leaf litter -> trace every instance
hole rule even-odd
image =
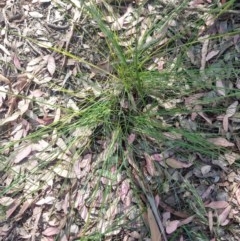
[[[153,103],[143,106],[146,114],[152,109],[151,116],[157,119],[165,128],[162,133],[164,142],[159,144],[154,134],[149,135],[133,128],[126,137],[129,149],[125,151],[123,156],[118,155],[121,149],[117,129],[105,137],[100,131],[103,121],[111,112],[106,100],[113,87],[117,97],[121,92],[122,86],[108,80],[116,71],[116,60],[104,49],[107,36],[88,15],[79,1],[40,1],[33,3],[26,1],[8,1],[0,5],[1,36],[4,40],[1,45],[0,104],[1,157],[0,236],[2,240],[13,240],[17,238],[27,240],[57,240],[72,240],[99,234],[105,240],[134,240],[139,239],[166,240],[174,235],[180,240],[188,240],[182,226],[194,233],[201,229],[203,235],[208,235],[208,240],[232,240],[239,235],[239,177],[239,99],[235,92],[240,87],[236,63],[239,58],[239,37],[229,33],[240,24],[234,11],[239,11],[239,5],[217,17],[211,11],[214,4],[210,1],[191,1],[185,6],[173,1],[124,1],[88,1],[105,12],[102,20],[109,29],[117,33],[119,44],[130,55],[136,44],[140,51],[153,51],[170,46],[171,50],[162,56],[152,56],[142,67],[153,75],[144,83],[146,90],[159,86],[158,77],[154,80],[154,73],[162,73],[163,89],[158,92],[151,89],[148,98]],[[182,69],[192,78],[199,78],[204,87],[199,91],[191,92],[192,85],[183,74]],[[182,63],[177,58],[186,39],[190,38],[193,31],[197,32],[192,45],[186,47]],[[102,108],[91,116],[85,116],[86,109],[92,111],[90,103],[97,98]],[[212,147],[218,155],[199,153],[202,147]],[[130,105],[123,96],[123,106],[126,112],[137,99],[133,95]],[[194,130],[202,137],[201,141],[191,142],[191,134]],[[188,21],[194,17],[205,23],[200,28],[196,22]],[[144,222],[144,214],[141,210],[146,208],[149,231]],[[174,84],[180,93],[168,91]],[[163,76],[169,72],[173,75],[165,81]],[[179,83],[179,75],[185,82],[182,87]],[[189,70],[198,68],[199,76]],[[181,112],[181,105],[186,107],[188,112]],[[128,163],[126,168],[119,168],[124,162]],[[181,11],[171,16],[173,9]],[[178,32],[180,39],[173,39]],[[219,1],[218,5],[223,6],[224,1]],[[163,109],[166,115],[159,115]],[[171,131],[170,127],[174,127],[176,131]],[[152,27],[152,34],[147,33]],[[173,70],[178,70],[176,77]],[[175,145],[168,145],[172,140]],[[71,25],[73,31],[68,32]],[[165,221],[164,214],[168,213]]]

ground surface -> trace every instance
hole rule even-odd
[[[0,2],[0,72],[0,154],[0,240],[7,240],[165,240],[240,240],[239,227],[240,183],[240,116],[239,107],[240,85],[239,63],[240,53],[240,7],[237,1],[181,1],[97,1],[81,4],[75,0],[14,0]],[[141,63],[136,69],[135,60]],[[137,57],[134,51],[138,46]]]

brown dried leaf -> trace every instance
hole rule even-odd
[[[149,206],[147,210],[148,216],[148,221],[150,229],[151,235],[151,240],[154,241],[162,241],[162,238],[161,233],[158,226],[152,211],[150,207]]]
[[[15,67],[19,70],[21,70],[21,64],[17,55],[14,53],[12,59],[13,57],[13,62]]]
[[[18,102],[18,108],[20,111],[22,116],[28,109],[29,111],[29,107],[30,101],[29,99],[24,99]]]
[[[22,160],[28,156],[29,156],[29,155],[32,151],[32,145],[30,145],[25,147],[16,155],[16,156],[14,160],[14,163],[18,163],[22,161]]]
[[[9,218],[18,207],[20,205],[21,201],[19,200],[15,200],[9,207],[9,208],[6,212],[6,218]]]
[[[59,234],[60,230],[58,227],[49,227],[45,229],[42,233],[43,235],[49,237],[49,236],[53,236],[57,234]]]
[[[31,61],[26,65],[28,66],[32,66],[37,65],[43,60],[42,56],[38,56],[40,57],[37,57],[33,59],[31,59]]]
[[[207,139],[209,142],[217,146],[226,147],[233,147],[234,145],[234,143],[230,142],[226,139],[222,137],[219,137],[215,138],[211,138]]]
[[[178,227],[183,226],[181,225],[185,225],[191,222],[192,222],[195,217],[195,215],[193,215],[189,217],[183,220],[182,219],[178,225]]]
[[[206,38],[209,36],[205,36],[204,39],[204,40],[201,52],[201,58],[202,56],[201,61],[201,65],[200,70],[204,70],[206,65],[206,58],[208,50],[209,40],[209,38]]]
[[[140,233],[136,231],[131,231],[133,232],[128,233],[129,236],[135,239],[140,240],[141,238],[141,234]]]
[[[146,168],[148,172],[151,176],[155,176],[156,174],[156,169],[154,165],[154,163],[151,157],[146,153],[144,153],[144,155],[146,163]]]
[[[14,199],[10,197],[5,196],[0,198],[0,203],[1,205],[6,207],[11,205],[14,201]]]
[[[170,132],[164,132],[163,135],[167,138],[171,140],[181,140],[182,139],[182,135],[178,133]]]
[[[1,119],[0,122],[0,126],[1,126],[7,123],[17,120],[19,117],[20,115],[21,117],[21,111],[18,111],[14,112],[14,114],[4,119]]]
[[[215,186],[214,184],[210,186],[207,188],[208,189],[204,191],[201,196],[203,200],[209,197],[210,193],[214,190]]]
[[[65,178],[71,178],[69,179],[76,178],[76,175],[74,171],[73,171],[69,168],[63,165],[59,164],[60,165],[56,165],[53,169],[54,172],[58,175]]]
[[[167,165],[171,167],[176,169],[187,168],[193,165],[191,164],[193,163],[184,163],[173,158],[168,158],[166,161]]]
[[[212,234],[213,228],[213,214],[211,210],[209,210],[208,215],[209,229]]]
[[[175,221],[171,221],[167,222],[166,231],[167,234],[170,234],[174,232],[177,228],[180,222],[179,220],[173,220]]]
[[[240,205],[240,189],[238,188],[235,193],[238,204]]]
[[[127,9],[126,13],[114,21],[114,22],[111,27],[111,30],[117,31],[122,29],[124,25],[125,21],[126,18],[130,16],[133,11],[133,7],[130,5]]]
[[[151,156],[152,160],[160,162],[162,161],[164,157],[162,156],[164,155],[158,154],[154,154],[152,155]]]
[[[184,101],[187,108],[190,108],[195,105],[198,104],[198,100],[206,94],[203,93],[199,93],[192,95],[186,98],[184,98]]]
[[[133,133],[131,133],[128,137],[128,144],[131,145],[134,141],[136,137],[137,136]]]
[[[226,114],[223,119],[223,127],[224,131],[226,131],[227,133],[229,126],[229,118]]]
[[[208,124],[212,125],[212,123],[211,119],[208,118],[206,114],[202,112],[198,112],[198,114],[208,122]]]
[[[236,160],[240,158],[240,155],[234,152],[230,152],[232,153],[225,153],[224,156],[230,165],[232,165]]]
[[[53,202],[55,199],[55,197],[50,196],[46,196],[48,197],[43,198],[37,202],[36,201],[36,205],[41,205],[39,206],[46,204],[53,204]]]
[[[211,169],[211,166],[209,165],[205,165],[201,167],[201,172],[204,177],[207,173],[209,173]]]
[[[91,70],[94,74],[98,74],[105,75],[111,73],[113,71],[113,67],[111,65],[110,61],[108,60],[98,63],[96,66],[91,66]]]
[[[228,202],[224,201],[215,201],[211,202],[209,204],[205,204],[205,207],[208,207],[214,209],[221,209],[225,208],[229,205]]]
[[[121,198],[121,199],[123,202],[130,189],[130,183],[128,179],[126,179],[122,182],[120,190],[120,194],[119,194]]]
[[[226,115],[229,117],[232,117],[236,112],[238,104],[238,101],[233,102],[229,107],[228,107],[226,111]]]
[[[40,13],[36,11],[30,11],[28,14],[33,18],[39,19],[43,17],[44,16]]]
[[[81,209],[80,214],[82,219],[86,222],[87,222],[89,215],[87,207],[84,205]]]
[[[118,212],[118,208],[117,208],[120,198],[115,198],[113,202],[111,204],[107,211],[106,210],[105,216],[106,220],[113,220],[117,214]]]
[[[240,78],[238,78],[236,82],[236,86],[239,90],[240,88]]]
[[[1,74],[0,75],[0,82],[3,82],[8,85],[11,85],[11,83],[9,79],[5,77]]]
[[[208,61],[218,54],[220,51],[221,50],[213,50],[209,52],[206,57],[206,61]]]
[[[218,217],[218,222],[220,225],[224,225],[231,210],[231,206],[230,205],[226,207],[223,211]]]
[[[22,205],[18,213],[15,217],[17,219],[21,217],[22,217],[22,216],[26,211],[32,204],[32,200],[30,199],[28,200],[26,200]]]
[[[36,89],[32,91],[29,92],[31,93],[29,97],[34,97],[38,98],[44,95],[45,93],[40,90],[41,89]]]
[[[51,55],[50,54],[47,60],[47,68],[51,76],[55,73],[56,69],[56,67],[55,58]]]
[[[216,82],[217,92],[219,95],[224,96],[226,95],[225,85],[224,85],[222,80],[217,80]]]
[[[31,235],[32,237],[31,241],[35,241],[36,235],[37,230],[40,218],[42,214],[42,207],[36,207],[33,209],[33,213],[32,217],[34,217],[34,223],[33,227],[31,231]]]

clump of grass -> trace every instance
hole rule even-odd
[[[49,169],[51,174],[56,172],[56,166],[62,167],[62,161],[69,151],[72,155],[66,169],[70,174],[75,164],[82,156],[91,153],[93,157],[91,169],[83,183],[74,184],[79,186],[83,190],[90,190],[91,194],[84,200],[89,209],[89,215],[86,219],[85,225],[82,229],[81,240],[101,240],[106,235],[126,226],[126,223],[134,223],[132,229],[138,227],[135,221],[143,225],[139,213],[131,214],[131,209],[129,209],[106,227],[97,226],[104,219],[105,213],[115,197],[110,192],[117,196],[115,184],[119,175],[130,180],[131,189],[135,189],[134,175],[129,175],[129,169],[133,168],[126,156],[128,152],[132,154],[134,163],[142,173],[138,173],[141,178],[145,178],[141,165],[144,165],[143,153],[160,153],[168,149],[174,154],[180,154],[184,157],[197,153],[212,157],[218,156],[223,150],[206,142],[206,138],[211,135],[199,126],[184,126],[183,121],[187,122],[190,112],[183,102],[184,97],[203,91],[217,90],[212,86],[215,82],[211,78],[216,74],[215,67],[211,66],[204,71],[208,81],[203,81],[201,72],[186,60],[187,52],[191,47],[201,48],[201,44],[196,33],[191,36],[190,41],[181,33],[175,33],[174,25],[168,28],[170,37],[166,43],[159,46],[161,38],[148,40],[154,33],[163,31],[169,23],[182,14],[188,6],[189,1],[184,1],[175,8],[170,5],[166,7],[166,16],[154,22],[149,29],[142,34],[138,26],[134,43],[126,48],[121,46],[119,33],[110,29],[104,21],[103,7],[90,2],[82,2],[82,9],[89,20],[104,36],[104,43],[105,49],[98,53],[106,58],[113,69],[111,73],[71,53],[56,49],[54,50],[78,61],[89,68],[101,69],[102,77],[97,74],[91,83],[93,86],[84,98],[79,97],[78,90],[70,90],[64,87],[52,86],[63,95],[77,100],[77,110],[67,107],[64,102],[55,107],[61,109],[61,119],[47,126],[43,126],[21,140],[8,143],[2,148],[2,153],[21,143],[28,142],[38,143],[46,138],[50,144],[42,152],[48,155],[46,161],[40,154],[38,166],[31,170],[31,175],[35,175],[41,178],[40,171],[44,168]],[[201,199],[189,183],[185,182],[185,188],[191,192],[193,199],[190,205],[192,209],[197,210],[197,217],[206,224],[206,212]],[[205,107],[205,111],[215,116],[222,112],[225,108],[212,109],[214,103],[219,100],[239,96],[239,90],[224,97],[211,97],[198,101]],[[11,185],[2,191],[2,195],[15,188],[15,182],[20,190],[21,183],[26,182],[27,176],[19,172],[19,175]],[[153,63],[153,59],[162,57],[165,61],[165,69],[158,71],[157,69],[149,70],[149,66]],[[95,203],[99,196],[98,190],[103,191],[102,203],[98,205],[99,216],[95,219],[94,214],[96,210]],[[238,74],[237,70],[233,67],[231,74],[224,68],[220,74],[221,78]],[[63,195],[67,193],[72,199],[76,198],[75,194],[68,190],[68,182],[61,190]],[[63,139],[65,143],[55,155],[54,153],[58,138]],[[170,139],[166,137],[165,132],[182,135],[181,139]],[[200,235],[183,228],[184,232],[193,240]],[[135,207],[141,202],[138,195],[132,196]],[[133,143],[129,144],[128,136],[135,133],[136,137]],[[27,195],[33,195],[45,185],[39,184],[39,186]],[[220,14],[224,9],[215,8],[216,15]],[[193,26],[200,28],[203,23],[199,21]],[[137,12],[141,13],[143,6],[139,6]],[[74,201],[69,199],[70,207],[74,205]],[[138,34],[141,34],[141,41],[138,41]],[[92,228],[96,225],[98,230]],[[83,73],[79,73],[80,79]],[[80,82],[85,83],[83,78]],[[102,183],[104,178],[105,187]],[[32,160],[37,157],[33,155]],[[111,170],[115,171],[113,176]]]

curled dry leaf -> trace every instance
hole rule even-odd
[[[187,168],[193,165],[191,164],[193,163],[184,163],[173,158],[168,158],[166,161],[167,165],[171,167],[176,169]]]
[[[224,147],[233,147],[234,145],[234,143],[230,142],[226,139],[222,137],[219,137],[215,138],[211,138],[207,139],[209,142],[217,146]]]
[[[209,204],[205,204],[205,207],[208,207],[214,209],[221,209],[225,208],[229,205],[228,202],[224,201],[215,201],[211,202]]]

